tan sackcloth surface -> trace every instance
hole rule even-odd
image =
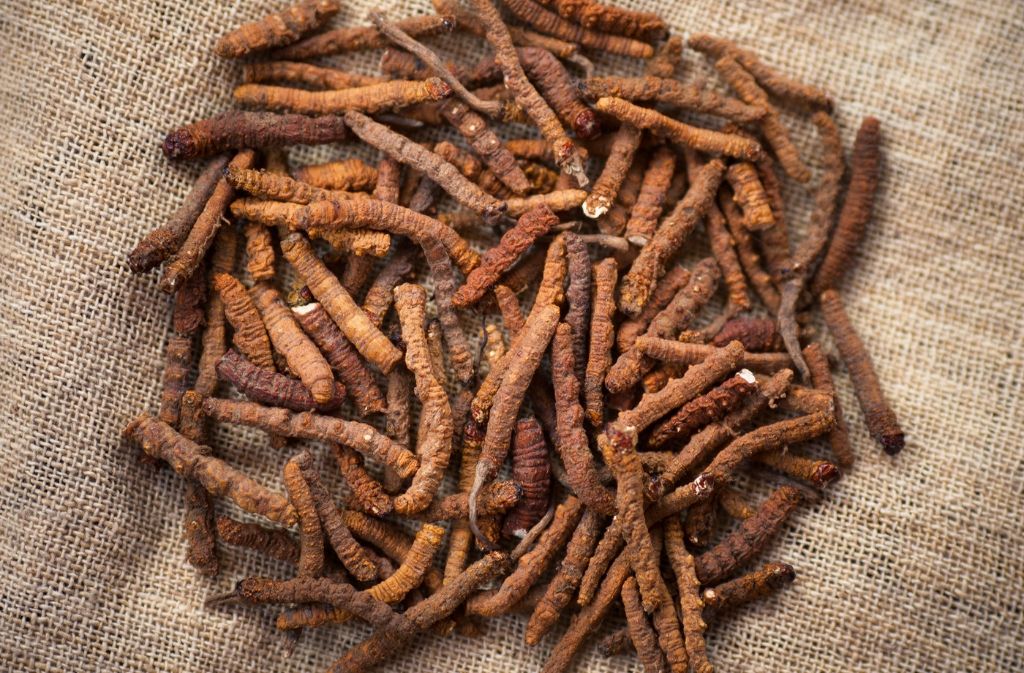
[[[981,2],[703,2],[625,2],[667,14],[676,32],[707,31],[731,36],[757,49],[767,61],[835,92],[846,148],[862,115],[880,116],[886,143],[881,197],[856,270],[845,284],[850,315],[862,332],[909,437],[904,454],[888,459],[869,439],[844,373],[836,373],[860,462],[819,504],[804,506],[766,556],[795,565],[799,580],[780,596],[710,626],[710,649],[719,671],[1013,671],[1024,666],[1024,572],[1022,354],[1024,155],[1024,6],[1012,0]],[[287,569],[236,550],[223,550],[223,573],[213,581],[199,577],[183,560],[181,482],[168,470],[143,465],[118,434],[131,415],[157,405],[163,346],[169,330],[169,301],[155,289],[155,274],[135,278],[125,270],[125,253],[178,205],[199,167],[165,161],[158,144],[168,129],[226,108],[239,67],[211,54],[216,34],[279,4],[274,2],[89,2],[48,4],[34,1],[2,3],[0,57],[0,308],[0,668],[12,671],[319,671],[368,630],[352,625],[305,634],[289,660],[268,608],[204,609],[203,601],[247,574],[284,574]],[[484,638],[424,638],[382,671],[538,671],[553,640],[531,649],[521,644],[525,618],[511,617],[491,623]],[[284,455],[266,447],[265,436],[222,428],[213,440],[224,457],[274,486]],[[576,670],[638,670],[632,657],[603,659],[589,646]],[[818,151],[810,125],[790,119],[807,153]],[[373,2],[346,5],[339,21],[360,23]],[[388,6],[394,17],[427,9],[425,2]],[[791,220],[804,222],[809,200],[796,196]],[[690,52],[686,70],[704,69],[702,59]],[[372,65],[375,54],[341,60]]]

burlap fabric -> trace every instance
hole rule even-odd
[[[902,456],[887,459],[868,438],[844,375],[838,380],[861,461],[819,504],[803,508],[768,554],[798,568],[799,581],[778,598],[711,626],[711,652],[721,671],[1011,671],[1024,663],[1022,527],[1024,425],[1021,421],[1023,277],[1021,257],[1024,9],[1014,1],[960,2],[625,2],[666,13],[677,31],[710,31],[738,38],[782,68],[834,91],[847,147],[861,116],[871,113],[882,118],[886,153],[882,193],[858,266],[846,285],[849,310],[868,343],[910,440]],[[215,58],[210,49],[218,33],[280,3],[133,2],[7,3],[0,11],[0,137],[4,169],[0,184],[0,363],[0,472],[4,494],[0,506],[0,668],[37,671],[319,670],[367,631],[353,625],[306,634],[288,661],[268,610],[205,610],[202,601],[248,573],[283,573],[285,568],[227,549],[218,579],[201,579],[184,562],[180,531],[182,483],[171,473],[138,463],[136,451],[119,443],[119,429],[137,411],[155,408],[170,308],[151,276],[131,277],[123,257],[142,233],[163,221],[189,187],[197,167],[167,163],[157,147],[167,129],[225,108],[238,67]],[[479,640],[425,638],[387,670],[531,671],[539,668],[552,641],[531,650],[522,645],[523,617],[497,620]],[[227,459],[274,485],[282,458],[260,436],[221,429],[213,440]],[[632,658],[603,659],[588,648],[577,670],[636,670]],[[349,3],[339,20],[360,22],[373,2]],[[815,149],[810,126],[793,121],[805,149]],[[427,9],[425,2],[391,6],[395,16]],[[797,229],[809,202],[794,196]],[[375,55],[346,60],[369,67]],[[689,53],[688,70],[701,60]]]

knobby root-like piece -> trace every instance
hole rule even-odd
[[[495,60],[503,73],[505,85],[536,125],[550,146],[557,165],[575,178],[580,187],[584,187],[588,182],[578,150],[566,134],[556,115],[527,78],[515,48],[512,36],[495,5],[489,0],[472,0],[472,5],[485,29],[485,37],[495,50]],[[516,11],[509,5],[509,10]]]
[[[324,535],[310,489],[301,468],[311,462],[311,454],[305,450],[287,461],[283,470],[283,482],[290,500],[295,508],[299,519],[299,558],[297,564],[298,577],[317,577],[323,574],[325,557],[324,550]]]
[[[294,43],[305,34],[318,28],[340,11],[340,3],[336,0],[304,0],[276,13],[264,17],[257,21],[245,24],[220,38],[213,49],[218,55],[225,58],[239,58],[257,52]]]
[[[376,516],[383,516],[393,511],[393,503],[391,498],[380,483],[365,470],[363,457],[359,453],[339,444],[332,444],[332,449],[340,472],[351,490],[352,495],[358,502],[361,509],[367,511]]]
[[[323,532],[342,564],[357,580],[367,582],[378,578],[377,568],[368,554],[352,536],[337,509],[334,501],[313,467],[311,457],[306,451],[297,456],[297,465],[300,470],[300,474],[307,487],[310,501],[314,508],[316,516],[323,527]]]
[[[363,311],[374,325],[380,328],[393,301],[393,289],[412,273],[413,269],[414,248],[410,246],[403,246],[398,248],[381,270],[372,283],[365,296],[362,307]]]
[[[434,77],[421,81],[410,81],[398,80],[339,90],[315,91],[262,84],[241,84],[233,91],[233,99],[238,105],[280,112],[292,112],[316,116],[355,111],[371,114],[403,108],[418,103],[439,101],[450,96],[453,90],[439,78]]]
[[[266,528],[254,523],[244,523],[228,517],[218,516],[216,520],[216,531],[218,539],[230,545],[246,547],[278,560],[291,563],[297,563],[299,558],[299,546],[291,535],[286,530]]]
[[[739,341],[747,352],[768,352],[781,350],[785,347],[777,331],[775,321],[769,318],[744,317],[730,320],[726,322],[712,340],[712,344],[717,347],[721,347],[733,341]]]
[[[705,258],[696,265],[688,283],[650,323],[643,339],[660,338],[671,338],[677,335],[679,331],[688,327],[711,298],[717,288],[721,275],[717,265],[713,258]],[[640,340],[634,343],[634,348],[623,353],[611,368],[606,376],[605,385],[611,393],[621,393],[637,385],[644,374],[654,368],[654,361],[644,357],[642,351],[635,346]]]
[[[655,55],[644,64],[644,76],[662,78],[672,80],[682,65],[682,53],[685,45],[681,36],[671,36],[656,49]]]
[[[652,616],[652,622],[658,634],[658,642],[662,652],[664,652],[670,673],[686,673],[689,669],[689,659],[685,644],[679,617],[671,596],[663,579],[658,584],[663,597],[662,601]]]
[[[321,67],[309,63],[290,61],[270,61],[244,64],[242,72],[243,81],[249,83],[265,83],[272,82],[304,85],[314,89],[346,89],[384,82],[384,78],[348,72],[332,68]],[[425,79],[425,77],[417,77],[405,79]]]
[[[540,425],[535,418],[525,418],[517,422],[512,449],[512,479],[522,487],[523,496],[513,509],[507,514],[503,523],[502,534],[507,537],[524,537],[546,514],[551,491],[549,457],[549,449]]]
[[[281,248],[285,257],[303,279],[319,302],[359,353],[385,373],[389,372],[403,355],[370,320],[336,278],[316,255],[307,239],[297,232],[281,240]]]
[[[833,453],[841,468],[848,469],[853,465],[855,458],[849,437],[848,430],[834,385],[828,360],[821,348],[820,344],[812,343],[804,349],[803,354],[811,375],[811,382],[818,389],[831,395],[835,420],[835,427],[829,432],[829,442]]]
[[[181,409],[182,397],[188,388],[188,379],[192,362],[192,338],[187,336],[173,335],[169,338],[165,353],[165,363],[162,383],[160,405],[157,416],[159,420],[173,427],[178,426]]]
[[[582,140],[595,139],[601,132],[601,125],[595,113],[581,99],[578,89],[569,73],[555,55],[547,49],[535,47],[521,47],[517,51],[520,62],[529,79],[537,88],[544,98],[551,106],[563,123],[572,128],[575,135]]]
[[[393,47],[387,47],[382,54],[379,63],[379,68],[382,73],[392,79],[422,80],[434,75],[434,71],[424,60],[404,49]],[[463,67],[453,61],[441,62],[442,67],[457,78],[460,82],[469,84],[470,86],[486,81],[486,74],[483,81],[475,68],[467,73]]]
[[[582,205],[583,214],[591,218],[598,218],[609,210],[632,163],[640,142],[642,131],[625,121],[615,133],[611,148],[602,170],[591,191]]]
[[[229,158],[225,156],[214,159],[203,171],[182,203],[165,224],[149,232],[128,255],[128,264],[133,273],[143,273],[157,266],[177,251],[186,239],[218,183]]]
[[[717,116],[735,122],[744,124],[757,122],[765,116],[764,108],[746,104],[695,84],[684,84],[672,78],[648,77],[611,77],[591,77],[581,85],[588,98],[596,99],[606,97],[619,98],[634,102],[664,104],[675,108]]]
[[[339,280],[344,290],[356,301],[368,283],[372,280],[373,272],[376,262],[371,258],[349,254],[345,256],[344,265],[341,276]]]
[[[535,645],[550,630],[569,604],[576,591],[590,556],[594,550],[603,527],[604,517],[593,510],[585,507],[581,519],[574,530],[562,557],[562,561],[555,575],[547,585],[543,595],[532,612],[525,634],[526,645]]]
[[[206,307],[205,328],[201,343],[201,350],[194,387],[199,394],[205,397],[215,393],[218,381],[216,370],[216,363],[227,350],[227,345],[224,303],[218,294],[214,293],[209,297]],[[215,277],[221,273],[231,273],[234,267],[238,241],[237,233],[234,227],[222,227],[215,238],[209,268],[209,277]]]
[[[286,526],[297,524],[298,517],[295,509],[282,494],[270,491],[217,458],[207,455],[209,450],[180,435],[166,424],[146,414],[142,414],[131,422],[124,430],[125,437],[142,448],[151,457],[168,462],[173,469],[184,477],[194,479],[213,495],[226,497],[245,511],[262,516]]]
[[[246,269],[254,281],[269,280],[275,276],[275,256],[272,236],[269,229],[257,223],[246,223],[244,228],[246,263]]]
[[[502,283],[507,289],[514,293],[519,294],[523,293],[542,273],[546,256],[546,251],[538,245],[534,250],[526,254],[521,261],[514,266],[503,278]]]
[[[735,200],[742,210],[744,215],[744,224],[749,230],[758,231],[769,228],[775,225],[775,220],[768,196],[761,182],[755,166],[749,162],[740,162],[730,165],[726,175],[727,179],[733,190]]]
[[[424,329],[426,294],[422,287],[412,284],[402,284],[395,289],[395,307],[401,322],[403,339],[406,345],[405,363],[414,376],[416,394],[422,403],[418,452],[421,457],[421,463],[408,490],[395,499],[395,510],[401,514],[414,514],[428,507],[439,487],[450,458],[454,429],[450,404],[442,383],[437,380],[432,367]]]
[[[507,214],[512,217],[518,217],[534,209],[541,207],[546,207],[553,211],[563,212],[577,208],[587,199],[587,192],[579,189],[564,189],[542,194],[537,194],[525,197],[514,197],[507,199]]]
[[[840,469],[830,461],[814,459],[796,455],[784,449],[782,451],[762,453],[755,457],[755,461],[779,471],[794,479],[807,482],[820,489],[824,489],[840,477]]]
[[[532,0],[508,0],[503,4],[520,20],[540,32],[599,52],[617,54],[637,58],[649,58],[654,55],[654,49],[647,43],[621,36],[592,30],[565,20]]]
[[[292,312],[299,324],[317,345],[355,403],[360,414],[365,415],[383,412],[386,408],[384,397],[371,372],[362,361],[355,350],[321,304],[314,302],[291,308]]]
[[[868,429],[873,438],[881,444],[886,453],[894,455],[904,448],[904,434],[893,410],[885,396],[870,356],[863,342],[851,323],[838,293],[834,290],[827,290],[821,294],[819,299],[827,327],[832,335],[840,355],[847,368],[857,398],[863,412]]]
[[[211,418],[218,421],[257,427],[276,434],[296,438],[341,443],[392,467],[404,478],[411,476],[418,469],[418,462],[415,456],[402,446],[363,423],[305,412],[293,413],[281,408],[265,407],[257,403],[213,398],[207,398],[203,404],[204,412]]]
[[[585,379],[586,370],[591,302],[592,269],[590,257],[586,247],[586,242],[580,235],[568,232],[565,234],[568,282],[565,294],[567,306],[565,321],[571,327],[575,376],[578,384]]]
[[[729,516],[735,519],[744,520],[753,516],[756,511],[746,500],[744,496],[734,487],[727,485],[723,485],[716,491],[716,499],[718,503]]]
[[[483,215],[486,221],[493,222],[503,214],[506,208],[505,203],[487,194],[474,183],[463,177],[456,168],[429,150],[358,112],[350,111],[345,114],[346,122],[355,134],[365,142],[377,148],[395,160],[415,168],[440,186],[459,203]]]
[[[676,164],[676,154],[669,147],[660,147],[655,151],[646,169],[640,189],[625,228],[625,237],[631,244],[642,247],[647,244],[655,232],[663,209],[664,199],[674,173]]]
[[[671,440],[686,439],[697,430],[710,423],[716,422],[737,407],[745,397],[757,389],[757,382],[752,373],[747,370],[741,370],[738,374],[728,379],[713,390],[684,404],[677,412],[654,428],[648,441],[648,447],[662,447]]]
[[[296,180],[324,189],[337,190],[344,190],[356,192],[369,190],[375,187],[378,177],[377,169],[358,159],[351,158],[322,164],[309,165],[298,168],[294,172]]]
[[[527,389],[554,334],[560,315],[558,305],[548,304],[540,307],[537,312],[536,328],[521,333],[513,347],[505,356],[508,363],[498,387],[487,423],[487,430],[478,461],[469,500],[471,526],[476,529],[476,497],[483,485],[493,479],[504,460],[507,453],[516,415],[521,405]],[[478,530],[473,530],[479,539]]]
[[[214,517],[215,513],[212,497],[201,484],[191,479],[186,480],[184,497],[185,513],[183,525],[187,546],[186,560],[203,576],[214,576],[219,573],[220,565],[216,547],[217,533]],[[202,442],[205,435],[204,417],[202,413],[202,397],[195,390],[189,390],[181,397],[179,431],[183,437],[197,443]]]
[[[634,318],[625,321],[620,324],[616,336],[616,346],[620,354],[632,348],[637,338],[645,333],[650,323],[660,312],[666,308],[673,299],[690,281],[691,275],[688,270],[680,266],[673,266],[665,274],[654,288],[648,301],[641,312]]]
[[[276,51],[274,57],[280,59],[305,60],[347,52],[386,48],[391,41],[374,26],[339,28],[315,35]],[[395,25],[410,36],[421,37],[451,33],[457,27],[453,16],[421,15],[411,17],[398,21]]]
[[[358,591],[349,583],[328,577],[299,577],[289,580],[282,580],[259,577],[250,577],[238,582],[233,593],[207,602],[208,606],[227,600],[239,600],[251,603],[324,603],[345,609],[371,625],[382,627],[398,616],[387,604],[376,599],[367,591]]]
[[[161,290],[167,293],[173,292],[200,267],[224,219],[223,214],[234,196],[234,189],[222,178],[218,182],[200,214],[180,247],[166,265],[158,285]],[[231,160],[228,167],[241,168],[250,168],[255,162],[255,152],[251,150],[243,150]]]
[[[364,673],[405,647],[415,635],[452,614],[479,586],[507,570],[509,559],[505,552],[492,552],[474,563],[462,573],[429,597],[411,607],[401,615],[395,614],[386,625],[376,630],[372,636],[347,652],[328,669],[328,673]]]
[[[473,150],[485,162],[499,181],[515,194],[525,194],[530,186],[529,180],[517,163],[514,156],[503,144],[495,132],[489,128],[485,119],[471,110],[467,104],[452,100],[440,106],[439,111],[443,118],[461,134],[469,143]],[[435,153],[441,154],[435,146]],[[454,163],[445,156],[446,161]]]
[[[557,421],[557,440],[555,444],[566,470],[568,480],[575,493],[589,508],[606,515],[615,514],[614,494],[601,483],[583,424],[583,410],[579,402],[579,383],[574,374],[571,327],[563,322],[557,328],[552,351],[552,373]]]
[[[668,28],[663,18],[653,13],[630,10],[611,5],[600,4],[591,0],[555,0],[541,3],[552,6],[562,18],[572,21],[586,28],[649,42],[661,40],[667,35]]]
[[[755,248],[752,236],[743,224],[743,218],[738,207],[730,197],[723,192],[719,197],[718,204],[720,209],[725,218],[727,226],[735,244],[737,257],[747,277],[761,301],[773,313],[777,313],[781,300],[772,278],[761,264],[761,257]]]
[[[664,272],[664,266],[679,250],[699,219],[705,215],[713,203],[717,189],[725,172],[724,163],[714,158],[706,164],[697,175],[692,178],[690,188],[686,195],[663,221],[653,238],[642,250],[621,282],[619,305],[620,310],[632,317],[636,317],[643,309],[650,297],[654,287]]]
[[[629,635],[643,667],[645,673],[665,673],[667,666],[663,653],[659,648],[657,635],[648,620],[641,602],[640,595],[635,577],[629,577],[624,583],[621,590],[621,594]]]
[[[493,593],[487,592],[471,598],[466,605],[467,614],[475,616],[494,617],[510,611],[527,593],[562,552],[563,548],[582,516],[583,507],[579,501],[571,496],[556,508],[550,524],[544,529],[533,548],[519,558],[516,569],[505,579],[500,587]]]
[[[334,383],[333,395],[326,403],[317,403],[308,390],[299,380],[276,372],[272,369],[260,368],[233,349],[229,349],[217,363],[217,373],[220,378],[229,382],[248,398],[262,404],[285,408],[293,411],[330,410],[339,407],[347,393],[345,387],[339,383]]]
[[[714,669],[708,660],[704,635],[706,628],[702,615],[704,604],[700,594],[700,583],[694,558],[686,548],[683,539],[683,530],[677,518],[669,518],[665,524],[665,547],[676,579],[679,595],[681,617],[686,648],[691,669],[695,673],[710,673]]]
[[[817,295],[836,286],[849,266],[862,239],[871,216],[879,180],[880,148],[880,121],[873,117],[866,117],[859,128],[853,148],[850,182],[837,224],[827,251],[811,284],[812,294]]]
[[[223,302],[225,316],[234,330],[232,341],[236,348],[254,365],[260,368],[274,371],[274,364],[269,337],[260,314],[248,292],[238,280],[227,274],[216,274],[212,280],[213,287]]]
[[[645,355],[663,362],[685,365],[692,365],[703,361],[718,350],[715,346],[707,344],[687,343],[644,336],[637,339],[636,348]],[[787,353],[751,353],[742,351],[738,365],[758,372],[773,373],[791,366],[792,362]]]
[[[706,608],[719,613],[755,600],[766,598],[795,580],[795,572],[792,566],[784,563],[768,563],[760,569],[714,587],[706,588],[701,595]]]
[[[327,404],[334,398],[336,390],[334,378],[329,365],[313,342],[306,336],[275,288],[264,282],[255,285],[250,291],[253,300],[262,315],[270,339],[275,349],[285,357],[289,369],[296,374],[312,395],[317,404]]]
[[[345,141],[349,134],[342,117],[332,116],[310,117],[297,114],[278,114],[266,112],[228,111],[217,116],[176,129],[167,135],[162,146],[164,154],[171,159],[193,159],[216,154],[229,150],[273,148],[299,144],[313,145]]]
[[[783,75],[760,61],[752,51],[741,48],[729,40],[705,34],[694,34],[689,39],[689,47],[717,59],[728,55],[733,58],[758,81],[760,85],[777,97],[806,106],[823,108],[827,111],[832,108],[833,101],[827,92],[819,88],[799,82]]]
[[[204,267],[200,266],[174,293],[174,297],[172,313],[172,328],[175,334],[186,336],[192,336],[202,327],[205,319],[205,308],[207,297],[207,275]]]
[[[774,160],[767,155],[756,163],[759,176],[769,200],[775,222],[774,226],[759,232],[759,242],[768,268],[772,275],[773,281],[779,283],[785,270],[790,265],[790,244],[781,183],[777,174]]]
[[[594,270],[593,310],[591,316],[589,350],[584,385],[584,394],[587,417],[593,427],[598,427],[604,422],[604,382],[606,374],[612,363],[612,344],[615,334],[613,319],[615,314],[615,292],[617,281],[617,266],[614,259],[608,258],[595,265]]]
[[[695,127],[673,119],[649,108],[642,108],[620,98],[610,97],[602,97],[594,104],[597,110],[612,115],[621,121],[652,132],[672,142],[689,147],[701,152],[717,156],[722,155],[751,161],[761,158],[763,150],[757,142],[744,136]]]
[[[727,291],[727,307],[724,316],[751,309],[751,303],[746,279],[731,236],[728,230],[724,216],[716,205],[712,204],[707,213],[705,227],[713,255],[721,271]]]
[[[428,239],[423,242],[421,246],[434,282],[434,298],[439,320],[448,349],[449,362],[457,380],[464,384],[469,382],[473,375],[474,363],[468,340],[462,329],[459,316],[453,305],[454,298],[457,293],[455,278],[450,259],[442,244],[436,240]],[[442,376],[439,381],[445,381]]]
[[[717,545],[695,559],[696,577],[700,584],[714,584],[728,576],[760,552],[777,533],[785,521],[801,502],[800,492],[792,486],[783,486],[775,491],[763,502],[754,516],[741,522],[739,528],[724,539]]]
[[[544,235],[559,221],[550,208],[541,206],[526,213],[520,217],[517,223],[503,234],[499,243],[485,252],[481,258],[480,265],[469,274],[464,285],[457,290],[452,298],[453,305],[459,308],[465,308],[479,301],[498,280],[503,273],[540,237]]]
[[[687,511],[683,525],[686,541],[691,545],[698,548],[703,548],[707,546],[714,531],[717,518],[717,511],[714,499],[710,499],[696,504]]]
[[[767,95],[750,74],[732,56],[725,56],[714,62],[714,68],[746,104],[766,110],[765,115],[760,121],[761,131],[787,175],[799,182],[805,183],[810,180],[811,173],[801,159],[788,131],[782,123],[778,111],[769,101]],[[755,161],[758,157],[746,157]]]

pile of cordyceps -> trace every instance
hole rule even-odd
[[[449,0],[436,0],[437,14],[392,22],[374,13],[371,26],[320,30],[339,7],[334,0],[306,1],[225,35],[215,49],[227,59],[266,53],[266,61],[247,61],[235,98],[244,108],[177,129],[163,143],[168,158],[211,161],[180,209],[128,256],[135,273],[165,264],[159,287],[175,297],[159,413],[133,419],[124,435],[186,478],[188,560],[203,574],[218,573],[217,543],[247,547],[296,565],[294,578],[244,578],[224,601],[281,604],[276,627],[291,632],[360,618],[375,627],[374,635],[342,655],[331,671],[365,671],[423,632],[472,631],[485,616],[529,614],[526,643],[538,644],[560,619],[569,622],[543,670],[565,671],[589,635],[620,603],[628,625],[602,642],[609,654],[635,649],[647,671],[710,671],[703,638],[708,615],[770,594],[795,578],[788,564],[748,568],[810,489],[787,483],[756,505],[740,487],[764,469],[820,490],[854,461],[825,354],[807,324],[813,307],[820,306],[872,434],[890,454],[903,447],[902,433],[836,291],[870,219],[879,170],[879,121],[867,117],[856,136],[847,191],[839,208],[844,156],[828,93],[784,76],[729,40],[694,34],[687,45],[708,57],[735,97],[675,79],[684,45],[657,16],[579,0],[505,0],[510,26],[490,0],[471,0],[472,13]],[[283,470],[284,494],[267,488],[218,458],[206,442],[209,422],[264,429],[275,447],[293,446]],[[810,116],[820,135],[822,167],[805,236],[790,242],[777,167],[798,184],[811,177],[780,118],[778,104]],[[363,142],[381,152],[376,167],[354,158],[289,169],[284,145]],[[463,30],[486,41],[492,54],[476,64],[445,62],[419,39]],[[378,77],[309,64],[309,58],[385,48]],[[647,59],[644,77],[595,77],[585,50]],[[292,440],[311,440],[330,449],[347,489],[333,493],[315,467],[317,460]],[[685,268],[677,260],[702,222],[711,255]],[[214,516],[214,495],[273,525]],[[828,437],[836,463],[791,449],[817,437]],[[540,138],[499,139],[498,123],[535,125]],[[416,133],[447,125],[459,142],[415,140]],[[477,350],[463,329],[470,321],[485,327]],[[587,191],[586,158],[598,158],[599,175]],[[456,493],[438,492],[448,471],[456,475]],[[700,128],[672,117],[681,111],[711,124]],[[731,532],[719,531],[721,512],[738,521]],[[420,406],[415,433],[410,410],[414,394]],[[436,212],[445,193],[457,209]],[[345,399],[360,420],[341,417]],[[222,382],[240,394],[217,397]]]

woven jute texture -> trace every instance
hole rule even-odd
[[[836,373],[860,462],[819,502],[802,508],[766,555],[795,565],[799,580],[779,596],[710,625],[712,658],[722,671],[1013,671],[1024,667],[1024,570],[1022,354],[1024,157],[1024,7],[1013,0],[929,2],[627,1],[623,4],[666,13],[675,32],[708,31],[736,38],[787,72],[833,90],[847,148],[863,115],[876,114],[883,122],[885,160],[879,204],[857,266],[844,285],[850,315],[864,336],[909,438],[898,458],[886,458],[868,437],[844,373]],[[276,2],[83,2],[53,4],[32,0],[2,3],[0,60],[0,310],[0,664],[5,671],[320,670],[368,631],[357,624],[305,634],[289,660],[268,609],[205,609],[202,602],[250,573],[284,576],[288,568],[225,548],[219,578],[201,579],[184,561],[181,482],[168,470],[145,465],[118,437],[123,424],[138,411],[156,408],[170,303],[155,288],[155,276],[132,277],[123,257],[142,233],[163,222],[187,191],[200,167],[166,162],[158,146],[168,129],[226,108],[240,68],[211,54],[218,33],[273,8]],[[524,617],[499,619],[477,640],[424,638],[386,668],[395,671],[537,671],[553,640],[531,649],[522,645]],[[211,439],[224,458],[276,488],[284,456],[259,435],[221,427]],[[603,659],[589,647],[577,670],[637,670],[632,658]],[[787,117],[807,155],[818,152],[812,128],[802,119]],[[805,223],[810,200],[790,184],[794,229]],[[372,2],[349,2],[336,22],[361,23]],[[395,17],[428,10],[428,4],[413,1],[384,7]],[[479,42],[452,43],[453,54],[475,59],[482,51]],[[349,67],[372,68],[376,54],[339,59]],[[686,77],[706,71],[701,59],[689,52]],[[307,157],[342,156],[350,150],[334,146]],[[637,66],[601,60],[603,73]]]

